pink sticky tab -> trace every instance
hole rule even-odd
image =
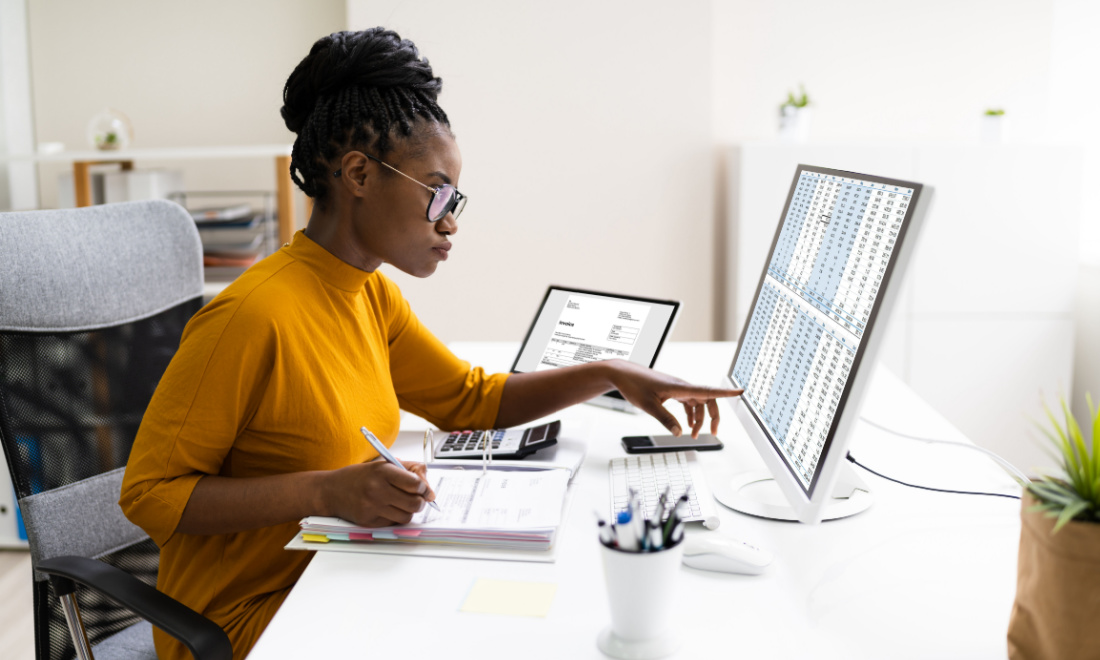
[[[417,537],[421,535],[421,530],[417,529],[394,529],[393,532],[396,536],[405,537]]]
[[[349,539],[352,541],[373,541],[373,536],[369,533],[349,533]]]

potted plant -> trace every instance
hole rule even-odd
[[[798,96],[792,91],[788,93],[787,100],[780,105],[780,137],[795,141],[807,141],[811,114],[810,101],[803,85],[800,84]]]
[[[1095,625],[1100,614],[1100,413],[1088,396],[1091,440],[1086,437],[1064,400],[1060,402],[1064,420],[1060,422],[1050,410],[1046,409],[1050,426],[1042,430],[1055,449],[1055,458],[1061,465],[1063,474],[1042,476],[1025,486],[1021,514],[1022,525],[1018,564],[1017,590],[1008,630],[1008,647],[1010,659],[1049,658],[1067,659],[1100,657],[1100,626]]]
[[[981,133],[983,142],[991,144],[999,144],[1007,141],[1008,135],[1008,118],[1003,108],[989,108],[983,113],[982,120],[982,129]]]
[[[128,118],[117,110],[106,108],[90,120],[87,129],[87,137],[92,146],[100,150],[120,150],[128,147],[133,135],[132,127]]]

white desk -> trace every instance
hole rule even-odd
[[[721,508],[720,530],[689,529],[689,533],[730,534],[773,551],[778,557],[768,574],[755,577],[705,572],[683,567],[677,619],[685,644],[677,658],[741,657],[764,658],[1005,658],[1007,624],[1015,589],[1019,503],[1011,499],[931,493],[899,486],[862,472],[876,499],[870,510],[853,518],[812,526],[755,519]],[[597,633],[610,622],[591,509],[607,510],[609,458],[622,454],[618,439],[625,434],[661,432],[655,419],[582,405],[555,416],[592,439],[585,462],[575,481],[576,497],[561,534],[557,563],[545,564],[318,552],[251,654],[250,660],[316,657],[447,658],[604,658],[595,645]],[[977,452],[901,439],[861,423],[851,451],[863,463],[903,480],[939,487],[1014,492],[1012,480]],[[950,439],[964,438],[889,372],[879,370],[864,412],[867,418],[913,434]],[[548,618],[534,618],[462,613],[458,611],[476,578],[553,582],[559,586]],[[697,382],[716,383],[733,358],[732,342],[667,345],[657,368]],[[723,451],[700,454],[712,482],[733,470],[763,466],[729,410],[723,407]],[[511,344],[457,344],[454,352],[489,369],[507,370],[518,346]],[[423,428],[413,417],[402,428]]]

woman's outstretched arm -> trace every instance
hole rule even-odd
[[[520,425],[612,390],[617,389],[629,403],[658,419],[673,435],[680,435],[682,430],[677,420],[662,404],[670,398],[683,404],[692,436],[697,437],[708,413],[711,419],[711,433],[716,433],[719,422],[718,398],[741,395],[742,390],[697,386],[677,378],[622,360],[608,360],[544,371],[512,374],[504,385],[496,426],[505,427]]]

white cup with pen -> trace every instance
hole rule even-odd
[[[675,652],[681,644],[674,633],[673,615],[678,587],[683,550],[683,507],[687,500],[687,492],[673,503],[666,488],[651,516],[642,509],[641,499],[632,491],[628,508],[618,514],[612,524],[599,519],[601,554],[611,613],[611,625],[600,632],[596,642],[600,650],[611,657],[636,660],[645,660],[665,657]]]

